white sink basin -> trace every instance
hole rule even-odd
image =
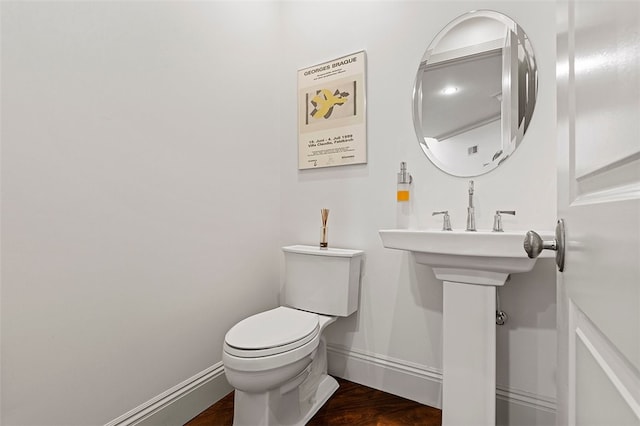
[[[463,283],[500,286],[504,284],[509,274],[531,271],[537,260],[528,257],[522,245],[527,231],[492,232],[488,231],[467,232],[463,231],[419,230],[391,229],[379,231],[384,247],[414,252],[416,262],[433,267],[436,277],[442,280]],[[540,233],[544,239],[553,238],[554,232]],[[538,257],[553,257],[554,253],[545,251]]]

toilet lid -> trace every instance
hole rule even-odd
[[[257,314],[242,320],[228,331],[225,337],[225,342],[230,349],[234,348],[243,352],[250,351],[261,351],[261,356],[278,353],[287,350],[293,349],[311,340],[319,331],[318,314],[307,312],[285,307],[279,307],[274,309]]]

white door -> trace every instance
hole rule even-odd
[[[558,87],[558,217],[565,219],[567,247],[564,272],[558,274],[558,425],[640,425],[640,19],[640,1],[571,1],[558,2]]]

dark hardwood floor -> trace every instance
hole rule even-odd
[[[345,380],[337,377],[340,387],[321,409],[316,414],[307,425],[312,426],[327,426],[340,425],[361,426],[378,425],[382,426],[403,425],[441,426],[441,410]],[[233,392],[232,392],[187,423],[185,426],[232,426],[233,414]]]

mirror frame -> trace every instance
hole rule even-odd
[[[491,10],[475,10],[459,16],[454,19],[438,32],[428,46],[420,62],[416,75],[412,98],[413,108],[412,112],[415,131],[422,151],[433,164],[447,174],[458,177],[472,177],[482,175],[495,169],[513,154],[522,141],[533,115],[538,94],[538,73],[532,44],[523,29],[512,19],[503,13]],[[525,103],[525,118],[524,123],[518,123],[518,129],[515,136],[508,141],[502,140],[502,151],[499,156],[495,156],[490,162],[468,171],[462,172],[455,171],[433,153],[425,139],[424,131],[422,127],[423,113],[422,80],[426,65],[432,55],[432,52],[441,40],[457,25],[470,19],[479,17],[491,18],[500,22],[510,31],[515,34],[518,42],[518,52],[524,54],[523,62],[525,62],[531,74],[529,78],[533,86],[531,91],[533,96],[527,96]]]

